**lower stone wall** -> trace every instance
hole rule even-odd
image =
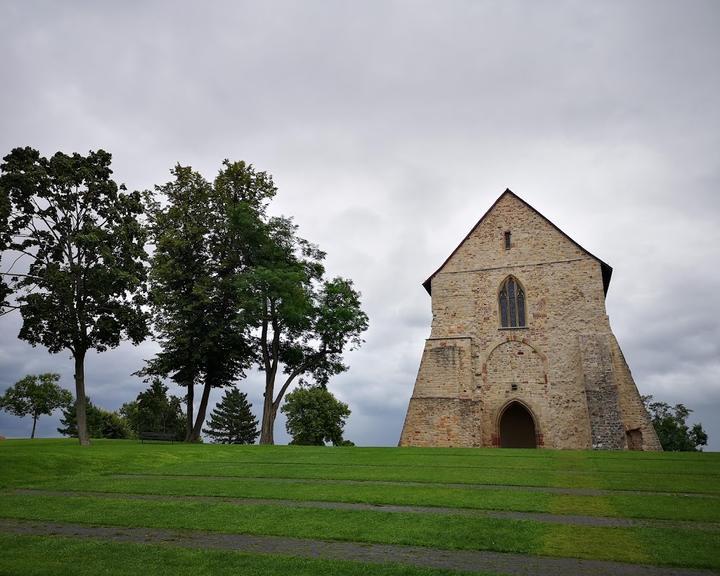
[[[609,332],[575,336],[572,356],[569,361],[575,375],[571,380],[549,380],[540,353],[524,342],[511,341],[497,346],[475,376],[479,385],[473,385],[471,338],[430,338],[426,344],[413,395],[410,400],[399,446],[452,447],[499,446],[498,425],[500,411],[513,399],[521,401],[534,415],[539,446],[563,449],[662,450],[616,339]]]
[[[629,450],[662,451],[661,445],[633,378],[629,367],[615,337],[611,333],[609,340],[612,355],[613,369],[618,390],[618,398],[621,411]]]
[[[583,378],[590,420],[592,449],[623,449],[627,448],[625,433],[619,403],[618,392],[614,377],[611,349],[607,336],[602,334],[591,334],[578,336],[580,348]]]
[[[418,397],[457,397],[468,392],[472,383],[472,372],[471,339],[467,337],[459,337],[457,338],[431,338],[426,340],[420,367],[417,375],[413,396]]]
[[[480,414],[480,402],[472,400],[453,398],[427,397],[413,397],[410,401],[399,444],[401,446],[440,447],[473,447],[481,445]]]

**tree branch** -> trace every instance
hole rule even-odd
[[[290,385],[296,377],[300,375],[304,371],[303,367],[299,367],[291,373],[282,386],[279,391],[276,398],[273,402],[273,406],[275,410],[277,410],[284,395]]]
[[[21,309],[21,306],[8,304],[5,304],[4,308],[8,308],[8,310],[0,310],[0,317],[4,316],[13,312]]]
[[[17,262],[25,255],[21,253],[20,253],[10,265],[6,273],[2,274],[5,275],[12,275],[10,274],[12,270],[12,269]]]
[[[271,367],[273,379],[277,371],[279,360],[280,328],[279,328],[275,309],[275,305],[273,301],[270,301],[271,307],[270,309],[273,332],[272,348],[271,352],[272,356],[272,365]]]
[[[34,278],[39,280],[43,278],[38,276],[25,274],[17,273],[12,273],[8,271],[4,273],[0,271],[0,276],[9,276],[16,277],[14,276],[29,278]]]
[[[270,360],[268,347],[267,340],[268,331],[267,310],[267,300],[265,300],[264,307],[265,313],[263,317],[261,333],[261,345],[264,365],[266,373],[269,373],[270,369]]]

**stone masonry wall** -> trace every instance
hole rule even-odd
[[[461,396],[466,396],[472,384],[471,360],[471,343],[469,338],[458,337],[443,339],[427,339],[416,382],[413,398],[411,399],[399,445],[430,446],[470,446],[479,445],[480,432],[478,426],[464,427],[460,424],[469,421],[480,422],[480,415],[471,401],[472,409],[466,406],[467,402],[460,400]]]
[[[413,397],[410,402],[400,442],[400,446],[447,447],[468,447],[481,446],[479,428],[475,426],[464,426],[463,422],[479,422],[481,417],[478,402],[453,398],[421,398]]]
[[[618,390],[618,398],[626,434],[628,436],[640,433],[641,450],[658,451],[662,450],[658,437],[643,403],[623,354],[617,341],[613,334],[609,334],[609,342],[612,355],[615,378]]]
[[[624,428],[619,404],[618,391],[615,381],[610,346],[606,335],[591,334],[578,336],[581,351],[583,378],[590,420],[591,442],[593,448],[607,449],[623,449],[627,447]]]
[[[414,396],[419,397],[458,397],[464,392],[468,390],[472,383],[472,371],[471,342],[468,337],[456,337],[454,338],[437,338],[427,340],[417,377]]]
[[[532,413],[541,445],[558,448],[590,448],[594,443],[591,411],[588,404],[588,388],[594,406],[614,405],[612,441],[606,440],[602,444],[624,445],[626,431],[637,429],[643,433],[643,449],[656,449],[636,387],[611,331],[606,314],[601,263],[567,238],[534,210],[511,193],[505,193],[431,281],[433,320],[400,441],[400,445],[497,445],[499,417],[509,402],[519,401]],[[511,329],[501,328],[497,295],[506,276],[513,275],[525,289],[527,327]],[[582,348],[580,336],[595,336],[605,342],[599,368],[590,375],[590,350]],[[504,232],[511,231],[511,249],[504,249]]]

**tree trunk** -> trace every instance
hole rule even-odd
[[[199,441],[203,423],[204,423],[211,387],[210,383],[205,383],[204,386],[200,404],[199,405],[197,415],[189,442],[195,442]]]
[[[194,441],[192,440],[194,425],[194,381],[188,383],[187,386],[188,391],[187,396],[186,430],[186,434],[185,441],[188,442]]]
[[[37,414],[33,414],[33,425],[31,435],[31,439],[34,439],[35,435],[36,428],[36,424],[38,419],[38,415]]]
[[[281,387],[276,399],[273,402],[274,386],[274,375],[270,378],[266,377],[266,388],[261,432],[260,444],[274,444],[274,422],[276,418],[277,412],[280,407],[283,398],[289,387],[295,379],[302,371],[296,368],[287,378]]]
[[[85,350],[80,352],[76,351],[74,355],[75,363],[75,370],[76,400],[75,404],[76,410],[76,419],[78,438],[81,446],[89,446],[90,443],[87,426],[85,385],[84,374],[84,368]]]
[[[273,400],[274,388],[273,382],[266,379],[266,385],[264,397],[264,402],[262,418],[261,434],[259,444],[266,444],[270,445],[274,444],[274,423],[276,416],[276,411]]]

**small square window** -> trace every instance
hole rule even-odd
[[[511,247],[511,232],[509,231],[505,231],[504,234],[504,246],[506,250],[510,249]]]
[[[517,391],[518,387],[518,385],[516,384],[511,384],[511,390],[513,391]]]

